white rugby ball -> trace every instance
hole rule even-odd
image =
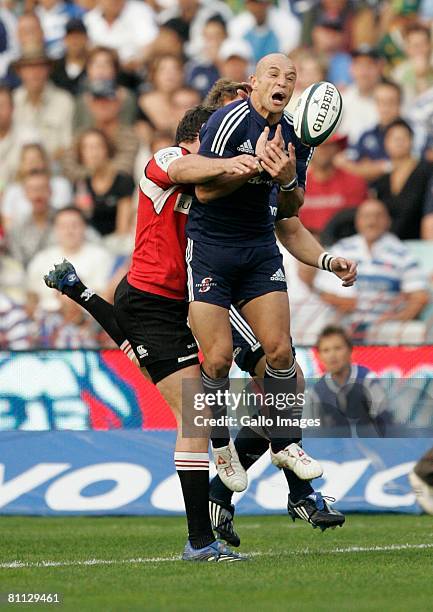
[[[342,98],[340,93],[336,86],[329,82],[323,81],[314,84],[307,88],[302,94],[297,102],[293,116],[294,129],[296,134],[305,145],[312,146],[317,146],[321,144],[335,132],[338,127],[341,120],[342,108]]]

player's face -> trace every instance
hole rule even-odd
[[[259,104],[268,112],[274,114],[282,113],[293,93],[296,81],[296,69],[290,60],[283,56],[279,56],[275,55],[272,60],[259,71],[252,79],[251,83],[253,91],[257,96]]]
[[[192,143],[188,143],[188,150],[193,154],[197,154],[199,150],[200,144],[200,143],[199,139],[198,134],[194,142]]]
[[[332,374],[336,374],[341,372],[351,364],[351,349],[347,344],[342,336],[336,334],[323,338],[320,342],[318,349],[319,357],[326,371]]]

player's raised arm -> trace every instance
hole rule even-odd
[[[276,222],[276,234],[281,244],[297,259],[301,262],[308,265],[331,272],[340,278],[343,286],[352,286],[356,280],[357,272],[357,265],[354,261],[341,257],[334,257],[328,254],[322,246],[308,230],[303,225],[297,216],[284,219]]]

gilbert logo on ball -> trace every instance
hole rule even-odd
[[[333,134],[338,127],[341,120],[342,106],[342,98],[340,93],[336,86],[329,82],[323,81],[314,84],[309,87],[303,92],[298,101],[293,115],[294,129],[296,134],[305,145],[312,146],[317,146],[321,144]]]

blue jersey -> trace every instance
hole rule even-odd
[[[232,193],[202,205],[195,197],[191,206],[187,227],[187,236],[194,240],[214,244],[225,244],[242,247],[256,246],[272,244],[275,240],[274,233],[274,220],[271,215],[269,206],[271,193],[275,186],[271,176],[264,172]],[[253,107],[250,101],[236,101],[216,111],[201,130],[199,153],[207,157],[232,157],[242,154],[254,154],[257,140],[268,123]],[[307,168],[313,149],[302,144],[294,132],[292,116],[284,114],[280,121],[285,147],[291,142],[295,147],[297,162],[297,174],[300,187],[305,188]],[[270,140],[274,136],[278,123],[270,127]]]

